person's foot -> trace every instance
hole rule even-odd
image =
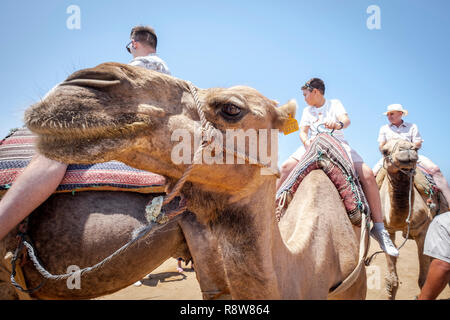
[[[184,272],[183,268],[179,267],[177,267],[177,271],[180,273],[183,273]]]
[[[375,227],[371,229],[370,234],[379,244],[381,249],[389,255],[396,257],[400,256],[399,255],[399,252],[391,240],[389,234],[386,229],[376,229]]]
[[[133,285],[138,287],[139,286],[143,285],[142,284],[142,282],[140,281],[138,281],[133,284]]]

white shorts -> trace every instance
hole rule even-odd
[[[364,162],[361,156],[345,142],[341,141],[340,142],[342,146],[346,151],[347,153],[354,166],[357,163],[362,163]],[[306,150],[303,144],[302,146],[297,149],[290,157],[296,159],[294,160],[300,161],[300,160],[305,153],[307,151]]]
[[[444,261],[450,264],[450,212],[446,212],[436,216],[431,223],[428,229],[425,240],[424,247],[424,254]]]

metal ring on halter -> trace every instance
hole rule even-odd
[[[334,133],[335,129],[330,129],[326,128],[324,123],[323,123],[319,125],[318,124],[317,129],[318,133],[329,133],[331,135]],[[323,128],[323,129],[321,128],[322,126]]]

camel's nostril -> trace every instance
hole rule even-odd
[[[67,80],[60,84],[61,85],[73,85],[85,87],[98,88],[103,88],[112,86],[120,84],[120,80],[107,80],[87,79],[74,79],[72,80]]]
[[[85,69],[76,72],[69,76],[66,80],[67,81],[78,79],[82,79],[101,80],[109,81],[114,80],[120,80],[114,72],[102,70]]]
[[[95,88],[103,88],[112,86],[120,84],[121,82],[118,76],[112,72],[101,70],[100,72],[99,70],[85,69],[74,73],[67,78],[61,85],[72,85],[88,87]]]
[[[417,161],[418,159],[418,155],[416,151],[412,150],[410,150],[409,153],[409,157],[411,161]]]
[[[401,162],[406,162],[410,160],[408,151],[399,151],[396,155],[396,159]]]

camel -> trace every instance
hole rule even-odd
[[[430,258],[423,254],[424,242],[427,230],[430,223],[436,213],[442,213],[432,211],[427,205],[427,201],[419,192],[411,179],[418,159],[417,151],[414,145],[408,141],[395,139],[387,142],[382,149],[382,153],[385,158],[384,167],[377,175],[377,182],[379,187],[385,226],[393,242],[395,241],[395,231],[402,231],[404,238],[415,240],[418,249],[419,267],[419,273],[418,284],[421,289],[426,278],[430,262]],[[386,287],[389,300],[394,300],[399,286],[399,281],[396,269],[397,258],[386,254],[388,273],[386,276]],[[410,214],[409,231],[407,221]],[[419,173],[417,171],[415,179]]]
[[[173,186],[178,179],[187,179],[180,191],[187,201],[187,207],[216,239],[228,289],[232,299],[364,299],[366,294],[366,274],[364,268],[360,269],[351,285],[337,295],[329,295],[357,266],[361,229],[350,222],[336,188],[322,171],[315,170],[305,178],[280,222],[275,219],[275,196],[276,174],[262,174],[262,169],[272,165],[257,158],[257,163],[247,160],[244,164],[238,163],[236,150],[231,150],[235,163],[198,163],[184,176],[191,164],[185,163],[173,163],[171,151],[176,143],[170,138],[176,129],[193,133],[198,122],[205,120],[221,133],[233,129],[281,129],[290,116],[295,116],[296,102],[291,101],[281,107],[252,88],[241,86],[226,88],[199,89],[184,80],[143,69],[117,63],[105,63],[94,68],[81,70],[73,74],[44,100],[26,110],[25,118],[28,128],[38,135],[38,146],[41,153],[50,158],[69,163],[90,163],[117,160],[137,168],[163,175]],[[102,274],[97,275],[97,286],[103,281],[123,281],[124,274]],[[97,241],[110,244],[109,236],[104,233],[98,235]],[[135,252],[121,259],[137,265]],[[48,261],[57,249],[53,246],[42,260]],[[197,269],[201,265],[191,249]],[[269,151],[275,147],[266,136]],[[258,131],[258,140],[269,132]],[[221,150],[216,148],[209,151],[216,156]],[[138,256],[141,264],[145,259],[142,251]],[[84,239],[76,239],[77,243],[83,244]],[[67,223],[62,222],[66,229],[70,229]],[[26,278],[31,270],[25,269]],[[192,147],[190,157],[195,152]]]

